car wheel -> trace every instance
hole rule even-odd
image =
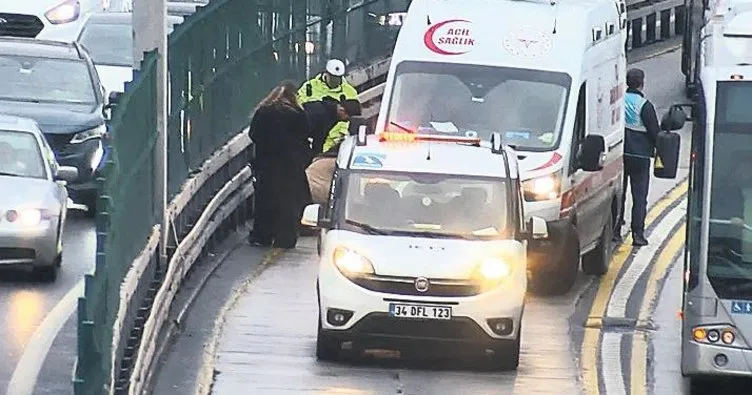
[[[550,239],[553,241],[555,246],[561,246],[561,250],[554,250],[541,254],[541,259],[551,260],[538,265],[536,270],[532,272],[532,276],[530,280],[530,288],[535,292],[542,295],[563,295],[569,292],[572,288],[576,280],[580,265],[580,251],[576,228],[571,224],[566,228],[557,226],[549,228]]]
[[[494,354],[488,358],[490,358],[490,362],[489,367],[493,370],[498,370],[503,371],[514,370],[518,369],[521,344],[521,338],[520,340],[521,330],[516,339],[504,341],[505,344],[502,344],[494,348]]]
[[[38,278],[41,282],[54,282],[57,278],[60,266],[60,259],[57,259],[53,265],[46,266],[42,266],[34,267],[33,272],[34,276]]]
[[[585,274],[598,276],[602,276],[607,272],[611,257],[611,245],[613,229],[613,219],[612,215],[609,215],[602,231],[599,243],[596,248],[586,254],[582,258],[582,269]]]
[[[325,361],[334,361],[338,360],[341,348],[341,342],[326,334],[323,330],[321,323],[321,318],[319,314],[316,347],[316,355],[318,360]]]

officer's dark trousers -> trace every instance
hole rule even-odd
[[[626,198],[627,185],[630,185],[633,205],[631,215],[631,229],[633,236],[644,236],[645,224],[645,218],[647,214],[647,200],[650,178],[650,159],[646,158],[633,157],[624,155],[624,169],[623,188],[622,203],[618,225],[619,229],[624,222],[624,214]]]

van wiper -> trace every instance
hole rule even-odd
[[[394,121],[390,121],[390,125],[392,125],[400,129],[405,132],[409,133],[413,133],[413,131],[406,127]]]
[[[371,234],[384,235],[388,235],[392,232],[381,229],[372,226],[367,224],[355,221],[350,220],[346,220],[345,223],[354,226]]]
[[[22,177],[22,175],[14,173],[4,172],[0,171],[0,176],[18,177]]]
[[[424,231],[415,231],[399,230],[392,233],[407,236],[418,237],[438,239],[462,239],[469,240],[473,237],[467,235],[451,233],[447,233]]]

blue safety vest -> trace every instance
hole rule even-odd
[[[635,131],[646,132],[647,130],[641,117],[641,112],[647,101],[644,97],[636,93],[627,92],[625,96],[625,127]]]

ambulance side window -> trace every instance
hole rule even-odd
[[[577,152],[578,154],[580,144],[584,139],[586,135],[586,127],[587,123],[586,114],[586,82],[583,82],[579,90],[577,106],[574,126],[570,160],[570,166],[569,173],[570,175],[577,171]]]

